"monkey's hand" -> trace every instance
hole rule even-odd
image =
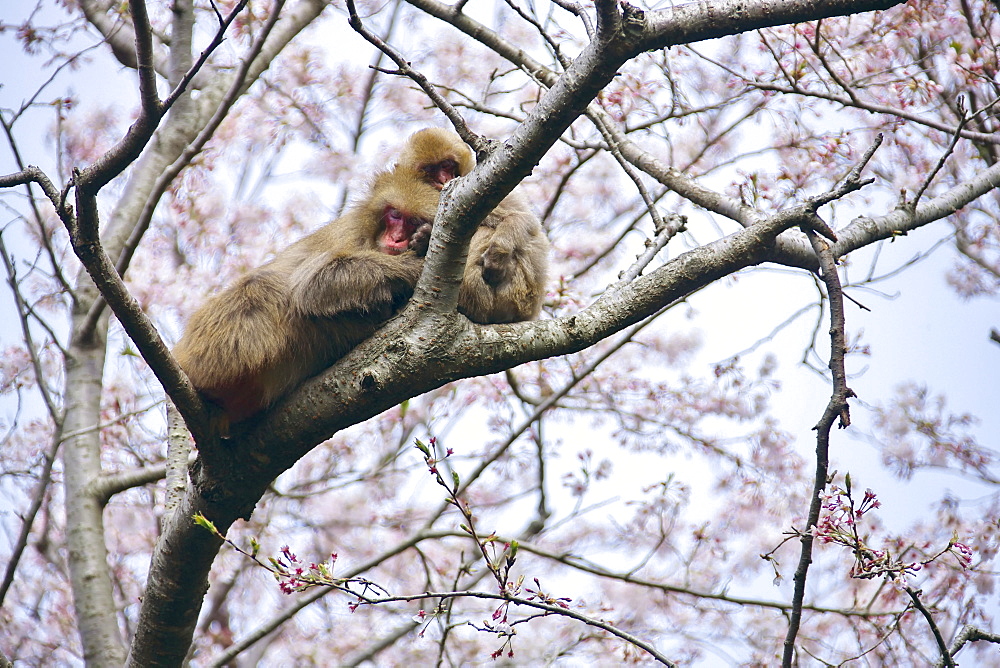
[[[409,243],[409,249],[414,251],[418,256],[424,256],[428,249],[432,228],[432,223],[423,223],[412,233]]]
[[[513,252],[497,243],[492,243],[482,255],[480,261],[482,265],[482,276],[485,283],[495,288],[504,282],[509,281],[516,269]]]

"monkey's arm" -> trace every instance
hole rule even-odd
[[[412,252],[394,256],[371,250],[362,250],[347,254],[322,254],[308,259],[291,275],[291,303],[293,312],[306,317],[329,317],[345,314],[357,315],[374,320],[385,320],[411,296],[422,267],[422,259]]]
[[[512,193],[497,207],[476,231],[470,244],[469,256],[459,297],[459,309],[473,321],[486,324],[522,321],[536,318],[540,311],[547,278],[549,244],[540,223],[520,196]]]

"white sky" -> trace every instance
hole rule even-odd
[[[851,403],[855,427],[833,432],[832,469],[850,470],[858,488],[874,487],[883,503],[881,518],[892,528],[901,529],[927,511],[929,501],[936,501],[945,488],[965,499],[976,499],[987,490],[955,476],[919,473],[909,485],[898,484],[877,466],[877,456],[858,436],[869,430],[869,414],[860,402],[888,401],[895,387],[910,380],[927,385],[933,394],[945,394],[952,412],[970,412],[982,420],[975,432],[983,443],[1000,450],[1000,345],[988,341],[990,327],[1000,327],[1000,301],[996,297],[962,301],[944,282],[955,251],[945,246],[920,264],[878,286],[893,299],[857,290],[850,293],[872,310],[866,313],[847,303],[847,325],[852,334],[864,328],[863,342],[872,346],[872,357],[862,360],[853,357],[848,366],[854,374],[867,367],[849,382],[860,398]],[[811,279],[778,272],[747,272],[734,286],[725,280],[691,299],[700,316],[696,324],[703,330],[704,347],[692,371],[700,376],[708,366],[752,345],[800,307],[816,299]],[[829,398],[829,384],[797,363],[810,339],[815,315],[803,317],[749,357],[748,368],[756,368],[762,355],[772,351],[779,357],[782,388],[772,396],[772,404],[783,428],[797,435],[799,451],[810,458],[815,436],[812,430]],[[100,64],[77,72],[64,71],[39,99],[43,102],[67,92],[78,93],[84,104],[107,103],[118,94],[129,100],[135,73],[111,66],[118,75],[109,79],[108,58],[95,52]],[[6,110],[20,106],[25,96],[34,92],[45,75],[39,73],[40,59],[25,57],[10,31],[0,34],[0,56],[3,66],[0,106]],[[24,159],[54,175],[49,135],[54,118],[51,108],[39,108],[15,127]],[[944,234],[942,224],[916,232],[883,248],[880,264],[884,271],[893,268],[932,246]],[[0,290],[0,344],[5,346],[21,339],[8,289]],[[34,0],[16,0],[3,8],[4,23],[14,23],[34,6]],[[10,173],[16,168],[5,143],[0,148],[0,173]],[[854,253],[854,277],[861,277],[871,250]],[[0,226],[6,226],[14,217],[0,208]],[[820,336],[825,354],[826,322]],[[679,327],[691,326],[677,315]],[[15,236],[9,243],[22,252]],[[4,202],[12,194],[0,191]]]

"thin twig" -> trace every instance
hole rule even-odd
[[[813,536],[810,530],[818,524],[821,505],[821,494],[827,485],[829,474],[829,442],[830,432],[835,420],[839,417],[841,428],[846,428],[851,423],[847,399],[855,394],[847,385],[844,359],[846,351],[844,300],[835,262],[828,243],[818,237],[813,230],[803,228],[818,257],[830,304],[831,335],[831,349],[829,367],[832,374],[833,389],[830,400],[818,424],[814,428],[817,432],[816,459],[816,469],[806,528],[801,534],[801,549],[799,562],[794,577],[794,590],[789,625],[784,643],[782,668],[792,668],[796,637],[800,628],[807,575],[812,559]]]
[[[31,208],[39,239],[49,259],[52,273],[64,291],[72,297],[73,291],[64,274],[56,253],[51,242],[51,236],[45,227],[43,217],[38,205],[34,191],[32,187],[32,181],[24,184],[28,199],[28,204]],[[9,124],[0,111],[0,125],[3,129],[12,153],[19,169],[23,171],[26,166],[21,156],[19,148],[13,134],[13,118]],[[62,113],[62,105],[60,101],[56,108],[57,119]],[[61,150],[56,154],[61,157]]]
[[[45,455],[43,465],[33,492],[31,504],[23,518],[20,532],[5,569],[4,578],[0,587],[0,606],[1,608],[6,595],[13,583],[14,575],[27,544],[34,520],[44,501],[51,478],[51,473],[61,441],[61,423],[57,423],[52,443]]]
[[[645,243],[646,247],[631,266],[620,274],[619,281],[616,285],[621,286],[627,284],[639,276],[642,272],[669,241],[671,239],[685,229],[687,222],[687,217],[672,213],[666,220],[660,219],[653,239],[647,239]]]
[[[595,124],[605,141],[611,154],[619,164],[630,180],[632,180],[644,202],[651,217],[658,237],[665,226],[663,219],[655,205],[655,201],[642,181],[638,170],[625,159],[606,122],[604,118],[597,118]],[[677,232],[684,228],[682,223]],[[664,243],[669,240],[667,237]]]
[[[964,95],[957,98],[958,111],[961,115],[959,122],[953,133],[949,146],[945,150],[930,173],[928,175],[914,197],[911,205],[915,207],[936,176],[943,167],[949,157],[954,151],[961,136],[961,132],[970,120],[971,116],[966,112]]]
[[[915,607],[923,616],[927,622],[934,636],[937,645],[941,654],[942,665],[946,668],[955,668],[956,665],[938,627],[929,611],[924,605],[919,597],[920,591],[908,586],[904,589],[910,597]]]
[[[347,6],[349,13],[349,23],[352,28],[373,45],[388,56],[398,67],[397,72],[376,67],[372,69],[388,74],[400,75],[408,77],[416,83],[439,109],[447,116],[463,140],[479,153],[487,148],[485,140],[474,134],[469,128],[465,120],[453,105],[440,94],[437,89],[423,74],[412,68],[409,62],[403,57],[401,53],[388,44],[377,35],[366,28],[357,10],[355,0],[347,0]]]
[[[588,39],[593,39],[595,34],[593,24],[587,11],[581,4],[564,0],[553,0],[554,4],[576,16],[580,19],[585,29]]]
[[[61,412],[51,395],[36,347],[34,343],[28,319],[29,310],[26,306],[20,291],[15,266],[8,252],[3,238],[2,231],[0,231],[0,255],[6,271],[8,284],[10,286],[22,331],[22,335],[29,355],[36,378],[36,382],[50,416],[58,426],[62,419]]]

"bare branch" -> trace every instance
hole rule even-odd
[[[941,655],[941,664],[946,668],[955,668],[956,665],[938,627],[929,611],[924,605],[920,598],[921,591],[915,590],[911,587],[907,586],[905,590],[911,599],[915,608],[920,612],[927,622],[932,632]]]
[[[62,268],[52,244],[49,232],[45,227],[43,218],[30,181],[24,184],[30,206],[39,237],[49,259],[51,270],[62,288],[67,294],[72,295],[73,291],[63,272]],[[0,111],[0,125],[3,129],[12,153],[19,169],[23,171],[27,169],[27,165],[23,162],[18,144],[15,140],[13,133],[13,124],[17,116],[8,123]],[[57,106],[57,115],[62,113],[61,104]],[[37,95],[43,88],[39,88]]]
[[[826,286],[830,307],[831,324],[830,328],[831,348],[829,367],[831,371],[833,388],[830,400],[819,423],[814,428],[817,432],[816,459],[815,475],[806,527],[800,534],[801,550],[799,562],[794,575],[794,591],[789,625],[784,644],[782,663],[783,668],[789,668],[794,664],[796,638],[800,625],[808,570],[812,560],[813,528],[818,525],[821,506],[821,495],[828,482],[829,470],[829,435],[834,422],[839,416],[841,429],[851,424],[847,399],[856,395],[847,385],[844,358],[846,351],[845,320],[843,294],[835,262],[828,243],[820,239],[810,230],[804,230],[820,260],[822,279]]]
[[[966,625],[955,638],[948,650],[948,655],[955,656],[964,646],[970,642],[982,641],[983,640],[1000,645],[1000,634],[993,633],[981,630],[971,625]],[[939,668],[943,668],[943,664],[940,660],[936,665]]]
[[[620,274],[619,279],[620,283],[626,283],[630,282],[640,275],[662,248],[675,236],[685,229],[687,222],[686,217],[674,214],[659,222],[653,240],[647,239],[645,243],[646,248],[644,252],[637,257],[637,261],[628,269]]]
[[[638,40],[638,47],[643,51],[671,46],[681,42],[688,43],[741,33],[768,26],[809,22],[819,19],[887,9],[901,3],[901,0],[776,0],[772,2],[748,5],[740,0],[709,0],[705,2],[689,2],[666,9],[649,12],[646,18],[646,26]]]
[[[165,114],[186,90],[201,70],[213,52],[223,43],[225,35],[231,25],[248,4],[249,0],[240,0],[233,8],[226,17],[220,20],[220,25],[210,43],[201,53],[197,61],[189,67],[176,83],[174,88],[168,96],[162,101],[162,110]],[[284,1],[276,4],[272,11],[271,17],[268,22],[272,27],[279,14]],[[177,45],[172,45],[171,54],[183,53],[190,57],[190,49],[179,49]],[[269,29],[265,29],[265,33],[269,33]],[[252,61],[252,57],[247,59]]]
[[[81,230],[85,236],[97,237],[97,225],[96,204],[88,201],[95,197],[98,191],[136,159],[152,135],[160,120],[162,112],[156,89],[156,74],[152,64],[152,45],[151,30],[144,0],[129,0],[131,13],[136,30],[136,49],[140,104],[139,116],[120,141],[91,166],[75,174],[73,180],[78,190],[77,209]],[[87,205],[81,207],[81,201]]]
[[[452,123],[456,130],[465,142],[469,144],[478,154],[486,149],[485,141],[469,129],[467,123],[454,106],[445,99],[423,74],[412,68],[409,62],[395,49],[366,27],[358,14],[355,0],[347,0],[347,6],[349,14],[349,23],[351,27],[380,51],[393,60],[399,68],[397,72],[393,72],[374,67],[375,71],[406,76],[415,82]]]
[[[994,144],[1000,144],[1000,138],[996,134],[977,132],[966,129],[960,129],[956,130],[955,126],[941,122],[898,108],[871,102],[855,103],[851,97],[832,94],[820,91],[802,89],[798,86],[785,86],[749,80],[748,85],[761,90],[789,94],[795,94],[837,103],[846,107],[851,107],[899,118],[906,120],[949,134],[957,133],[963,138],[979,143]]]
[[[51,473],[61,442],[61,426],[57,423],[56,430],[51,444],[45,453],[42,468],[31,496],[31,504],[23,516],[19,534],[5,568],[3,581],[0,585],[0,606],[1,606],[12,584],[16,570],[27,544],[35,518],[42,505],[51,480]]]
[[[50,416],[58,427],[62,420],[62,411],[51,396],[34,341],[28,319],[29,310],[23,300],[17,277],[16,269],[6,247],[3,237],[3,231],[0,229],[0,255],[7,274],[7,279],[16,308],[23,338],[31,360],[38,388]]]
[[[102,503],[106,503],[115,495],[128,490],[147,485],[163,480],[166,474],[166,463],[161,463],[121,472],[122,473],[104,475],[92,484],[93,492]]]
[[[948,158],[954,151],[960,138],[962,130],[971,118],[965,108],[964,98],[960,96],[958,99],[958,110],[961,115],[958,125],[949,144],[931,171],[927,176],[915,195],[912,202],[915,207],[935,177],[944,166]]]
[[[421,600],[427,598],[449,599],[456,598],[473,598],[502,601],[507,601],[515,605],[541,610],[550,615],[564,616],[605,631],[645,651],[661,664],[672,667],[677,666],[649,643],[602,620],[578,612],[570,608],[565,608],[540,601],[476,591],[462,591],[460,592],[424,592],[419,594],[398,596],[389,596],[382,598],[371,598],[363,594],[351,593],[370,604]]]

